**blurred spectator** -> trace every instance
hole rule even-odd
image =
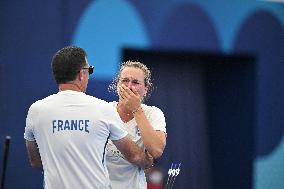
[[[145,170],[147,181],[147,189],[162,189],[165,187],[163,186],[164,180],[164,175],[162,171],[157,167],[152,167],[152,168]]]

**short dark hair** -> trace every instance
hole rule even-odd
[[[75,80],[76,77],[78,73],[86,64],[86,53],[82,48],[74,46],[67,46],[57,51],[59,52],[56,52],[52,59],[52,68],[53,76],[57,84],[62,84],[71,81]]]

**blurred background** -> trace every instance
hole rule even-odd
[[[51,75],[51,58],[56,51],[67,45],[76,45],[86,49],[89,61],[96,69],[90,80],[87,93],[108,101],[116,100],[116,96],[107,91],[120,62],[128,59],[141,61],[152,68],[155,88],[147,104],[159,107],[164,112],[167,123],[167,146],[162,158],[157,162],[157,168],[167,179],[167,172],[173,162],[182,163],[181,171],[174,184],[175,189],[284,189],[284,83],[284,1],[228,0],[154,0],[150,1],[130,0],[83,0],[31,1],[0,0],[0,7],[0,140],[1,144],[0,153],[2,162],[5,135],[12,137],[6,175],[5,189],[33,189],[42,188],[42,173],[30,167],[27,156],[23,136],[27,111],[30,105],[35,101],[57,92],[57,87]]]

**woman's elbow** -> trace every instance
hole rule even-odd
[[[150,153],[154,159],[160,158],[161,157],[163,153],[163,149],[156,149],[155,151],[154,149],[152,153]]]

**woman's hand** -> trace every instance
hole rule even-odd
[[[123,85],[119,86],[119,91],[120,103],[124,104],[132,113],[141,107],[141,99],[135,87],[132,87],[130,88],[122,84]]]

